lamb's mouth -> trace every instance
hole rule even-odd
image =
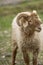
[[[39,28],[35,28],[35,31],[40,32],[41,31],[41,27],[37,27]]]

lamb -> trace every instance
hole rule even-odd
[[[26,64],[26,65],[29,65],[30,64],[30,59],[28,55],[28,51],[30,53],[31,52],[33,54],[33,65],[37,65],[37,58],[38,58],[39,50],[40,50],[40,41],[39,41],[39,35],[37,33],[39,33],[41,31],[41,26],[40,25],[41,25],[41,19],[39,17],[36,11],[32,11],[32,12],[21,12],[21,13],[17,14],[17,16],[14,19],[12,23],[12,43],[13,43],[12,65],[15,65],[15,59],[16,59],[17,50],[19,48],[20,50],[23,53],[23,57]],[[36,32],[38,32],[36,33]]]

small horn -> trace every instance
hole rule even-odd
[[[37,14],[36,10],[33,10],[33,13],[36,14]]]
[[[22,25],[19,23],[23,23],[23,21],[19,21],[19,20],[24,18],[29,16],[25,13],[19,13],[17,16],[17,23],[20,27]]]

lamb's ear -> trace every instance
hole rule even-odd
[[[28,15],[23,13],[20,13],[17,17],[17,23],[19,26],[23,25],[23,22],[25,22],[25,18],[29,16]]]

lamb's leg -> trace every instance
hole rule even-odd
[[[17,52],[18,47],[16,45],[13,50],[12,57],[12,65],[15,65],[15,61]]]
[[[28,54],[26,50],[22,48],[23,57],[26,64],[27,65],[29,65],[30,60]]]
[[[37,60],[38,58],[38,54],[39,53],[35,52],[33,54],[33,65],[37,65],[38,64]]]

